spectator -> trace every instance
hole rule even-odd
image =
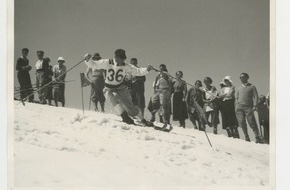
[[[58,108],[58,102],[61,102],[63,108],[65,105],[65,82],[66,74],[64,74],[66,71],[66,66],[64,65],[65,61],[66,60],[62,57],[59,57],[58,60],[58,64],[53,67],[53,74],[56,81],[54,85],[54,98],[55,104]]]
[[[160,75],[159,79],[156,82],[156,92],[152,98],[152,103],[153,107],[157,107],[158,104],[159,108],[159,114],[161,118],[162,116],[162,120],[164,124],[162,128],[162,130],[170,130],[172,129],[170,124],[171,106],[171,94],[172,88],[171,90],[172,85],[172,81],[171,80],[166,72],[161,72]]]
[[[131,93],[133,104],[139,107],[143,116],[144,116],[145,100],[145,95],[144,97],[145,89],[145,85],[146,77],[144,76],[132,76],[131,81]],[[132,58],[130,62],[133,65],[138,68],[138,62],[136,58]]]
[[[185,102],[187,93],[187,86],[185,82],[185,81],[182,80],[183,74],[183,72],[182,71],[178,71],[177,73],[176,71],[176,80],[173,81],[173,92],[174,90],[173,99],[173,120],[175,121],[179,121],[181,127],[185,128],[185,119],[187,119],[188,118],[186,104]]]
[[[202,87],[202,82],[199,80],[198,79],[195,83],[195,87],[193,87],[189,89],[187,94],[186,101],[187,106],[188,114],[190,120],[194,126],[195,129],[197,129],[197,126],[196,121],[198,124],[198,129],[200,130],[204,130],[207,123],[207,119],[205,113],[203,109],[204,105],[203,101],[204,93],[200,88]]]
[[[264,139],[269,145],[269,109],[267,101],[267,98],[263,95],[262,94],[259,98],[259,102],[257,106],[259,119],[260,125],[264,126],[263,127],[264,135]]]
[[[153,97],[151,97],[149,102],[148,105],[148,110],[150,111],[151,115],[150,123],[155,121],[155,116],[158,111],[160,107],[159,102],[156,101],[156,96],[159,96],[157,82],[160,79],[162,71],[167,73],[168,71],[165,64],[160,64],[159,68],[160,72],[156,77],[154,82],[153,85],[154,93]],[[160,117],[160,122],[163,123],[163,117]],[[154,105],[153,103],[154,100]]]
[[[219,97],[221,100],[221,106],[222,124],[222,128],[226,130],[228,134],[229,137],[239,138],[239,133],[237,127],[238,127],[237,120],[235,113],[235,88],[232,83],[231,77],[229,76],[227,76],[223,79],[222,84],[224,85],[219,96]]]
[[[92,68],[88,67],[85,75],[87,79],[91,82],[91,100],[94,102],[95,106],[95,111],[99,111],[98,108],[98,101],[100,104],[101,108],[101,112],[104,112],[105,106],[105,97],[103,91],[105,83],[104,72],[104,70],[100,70],[95,68]],[[100,53],[95,53],[92,58],[92,60],[97,61],[101,59],[102,59],[99,54]]]
[[[44,58],[44,52],[40,50],[36,52],[38,53],[37,54],[38,60],[35,65],[36,69],[36,88],[37,86],[39,96],[40,104],[47,104],[46,100],[47,92],[47,88],[43,88],[43,86],[47,83],[47,79],[45,76],[45,70],[48,69],[48,65],[47,61],[49,60],[45,59]]]
[[[237,91],[236,96],[235,108],[237,120],[240,127],[242,127],[243,133],[244,131],[245,139],[246,141],[250,141],[250,140],[247,129],[246,118],[248,122],[254,133],[256,139],[256,143],[261,143],[261,139],[259,137],[259,132],[254,115],[254,111],[258,110],[257,109],[258,99],[258,93],[256,87],[252,84],[248,82],[249,76],[247,73],[240,73],[240,78],[242,85]]]
[[[204,80],[205,87],[204,92],[204,99],[203,97],[204,104],[204,108],[208,122],[210,127],[213,127],[213,133],[216,134],[217,134],[217,125],[219,124],[219,120],[218,99],[218,94],[217,89],[213,86],[211,86],[212,82],[213,82],[211,78],[210,77],[206,77]],[[209,116],[211,116],[211,120],[209,123]]]
[[[48,64],[48,68],[44,70],[45,76],[45,85],[51,82],[52,82],[53,73],[52,68],[51,64],[50,66],[49,64],[51,60],[47,57],[48,58],[44,58],[44,59],[47,63]],[[52,105],[51,102],[53,98],[53,86],[54,85],[50,84],[47,86],[47,90],[46,99],[48,100],[48,104],[51,105]]]
[[[21,56],[18,60],[17,58],[16,70],[18,71],[17,76],[20,86],[20,95],[21,99],[25,99],[28,95],[28,101],[33,103],[34,95],[32,95],[33,91],[31,80],[29,72],[31,70],[31,66],[29,65],[29,61],[27,58],[29,51],[29,49],[25,48],[23,48],[22,51],[22,58]],[[31,96],[29,96],[30,94]]]

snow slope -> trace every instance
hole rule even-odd
[[[193,129],[186,129],[175,127],[171,133],[167,133],[148,128],[124,124],[118,116],[87,111],[83,114],[81,110],[26,103],[26,107],[15,102],[14,125],[14,182],[13,187],[94,187],[99,188],[136,187],[146,187],[150,189],[157,189],[163,187],[169,187],[173,189],[180,187],[203,186],[234,186],[245,187],[249,186],[264,187],[269,185],[269,146],[227,137],[223,135],[208,134],[214,148],[210,147],[204,133]]]

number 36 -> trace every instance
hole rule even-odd
[[[122,74],[123,70],[121,69],[120,69],[115,73],[116,72],[112,69],[108,69],[110,70],[107,70],[107,78],[109,81],[113,81],[116,80],[117,82],[121,82],[124,76]]]

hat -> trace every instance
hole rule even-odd
[[[227,77],[224,77],[223,81],[227,80],[232,83],[231,77],[229,76],[225,76]]]
[[[59,57],[58,59],[58,63],[60,61],[66,62],[65,61],[63,57]]]
[[[37,54],[39,54],[43,55],[44,53],[44,51],[40,50],[39,51],[38,49]]]
[[[102,59],[102,58],[99,53],[96,53],[94,54],[92,59],[94,60],[98,60],[97,61],[101,59]]]

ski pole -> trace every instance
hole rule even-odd
[[[208,136],[205,129],[204,128],[204,132],[211,147],[212,147],[212,145]]]
[[[34,90],[34,92],[22,99],[21,100],[22,104],[25,105],[24,101],[28,98],[33,95],[37,92],[38,92],[43,89],[47,87],[49,85],[54,82],[62,76],[64,75],[73,69],[85,60],[85,58],[83,59],[76,64],[65,72],[60,75],[56,78],[50,82],[46,84],[40,88],[36,90]]]
[[[15,91],[17,91],[22,88],[31,87],[32,86],[32,88],[28,88],[28,89],[32,89],[34,85],[35,87],[36,85],[37,84],[33,84],[31,85],[29,85],[21,87],[15,87],[17,86],[14,87]],[[76,81],[74,80],[70,80],[66,81],[61,82],[63,83]],[[25,90],[25,89],[24,88],[24,90]]]

